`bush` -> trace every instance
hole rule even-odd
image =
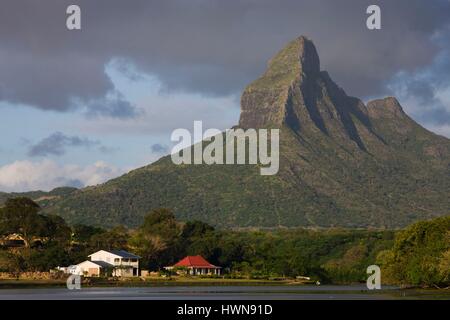
[[[380,252],[378,259],[380,264],[387,274],[390,280],[403,284],[426,286],[432,286],[449,285],[450,255],[450,216],[428,221],[418,222],[410,226],[397,234],[394,246],[391,250]]]

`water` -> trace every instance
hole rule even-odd
[[[147,300],[209,300],[213,299],[228,300],[267,300],[288,299],[292,300],[333,299],[339,300],[393,299],[404,297],[395,287],[386,287],[379,291],[370,291],[364,286],[173,286],[171,287],[129,287],[81,288],[81,290],[70,290],[63,288],[0,289],[0,300],[25,299],[54,300],[95,299]]]

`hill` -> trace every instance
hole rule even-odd
[[[22,192],[11,192],[13,193],[0,192],[0,205],[4,203],[8,198],[25,197],[30,198],[38,202],[42,206],[47,206],[51,203],[60,199],[61,197],[66,196],[75,191],[79,189],[71,187],[60,187],[52,190],[48,192],[39,190],[38,191]]]
[[[137,226],[148,211],[157,207],[172,208],[180,220],[198,219],[220,227],[357,227],[394,228],[406,226],[412,222],[450,214],[450,140],[426,130],[409,117],[394,96],[363,103],[360,99],[348,96],[343,89],[336,85],[326,71],[321,71],[319,57],[313,42],[303,36],[291,42],[269,61],[266,72],[244,90],[241,100],[241,114],[238,126],[242,128],[280,128],[280,171],[275,176],[260,176],[258,167],[253,165],[174,165],[169,156],[98,186],[77,190],[44,204],[45,212],[59,214],[72,223],[79,222],[102,226],[121,224]]]

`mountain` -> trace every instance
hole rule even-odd
[[[45,205],[45,212],[59,214],[71,222],[80,222],[103,226],[122,224],[136,227],[150,209],[162,206],[172,208],[180,219],[199,219],[219,227],[360,227],[393,228],[402,227],[414,221],[450,214],[450,141],[423,128],[407,115],[394,96],[363,103],[360,99],[348,96],[331,78],[327,71],[321,71],[319,57],[313,43],[305,37],[299,37],[291,42],[270,60],[264,74],[244,89],[241,100],[241,113],[238,128],[280,128],[280,169],[277,175],[261,176],[257,165],[174,165],[169,156],[101,185],[75,191]]]
[[[77,188],[69,187],[60,187],[52,190],[48,192],[37,190],[39,191],[21,192],[14,192],[12,193],[0,192],[0,204],[3,204],[8,198],[25,197],[33,199],[38,202],[39,202],[41,206],[49,206],[53,202],[58,201],[62,197],[67,196],[73,192],[77,191]]]

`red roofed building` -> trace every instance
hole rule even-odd
[[[216,266],[210,263],[201,256],[197,255],[198,256],[187,256],[172,266],[166,267],[164,269],[170,270],[179,268],[182,269],[187,269],[187,273],[191,275],[219,275],[220,273],[221,267]]]

